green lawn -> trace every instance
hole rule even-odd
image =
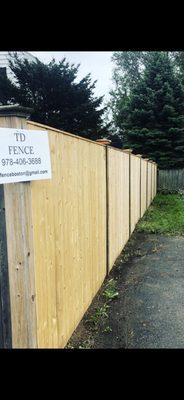
[[[184,235],[184,197],[177,194],[157,194],[157,195],[149,208],[143,217],[139,222],[137,226],[137,231],[141,232],[161,234],[172,235]]]

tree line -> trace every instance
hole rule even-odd
[[[6,74],[0,74],[0,104],[19,104],[34,109],[29,119],[94,140],[104,136],[112,139],[112,145],[121,148],[132,147],[134,154],[141,154],[156,161],[160,168],[184,168],[184,52],[154,51],[124,51],[113,53],[112,59],[114,67],[113,72],[113,88],[110,93],[110,101],[103,107],[103,96],[95,97],[94,92],[96,81],[92,82],[90,73],[77,83],[77,77],[79,65],[70,64],[65,58],[58,62],[54,60],[46,64],[37,59],[33,62],[25,59],[20,59],[17,53],[9,55],[9,65],[14,76],[14,80],[9,80]]]

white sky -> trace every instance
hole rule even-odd
[[[31,55],[32,54],[45,63],[49,62],[53,58],[58,61],[65,57],[67,61],[76,65],[80,63],[80,66],[78,72],[78,79],[80,80],[89,73],[91,73],[92,81],[97,80],[96,84],[96,88],[93,93],[97,96],[105,95],[103,100],[106,101],[109,99],[109,91],[112,86],[112,69],[113,65],[111,61],[112,52],[99,51],[97,52],[93,51],[89,52],[85,51],[81,52],[80,51],[72,52],[52,51],[46,52],[42,51],[40,52],[30,51]]]

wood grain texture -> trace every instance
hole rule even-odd
[[[147,185],[148,183],[147,196],[147,209],[151,203],[152,199],[152,165],[149,161],[148,164],[148,178]]]
[[[147,208],[147,166],[148,162],[143,159],[141,159],[141,217],[143,216]]]
[[[155,165],[149,162],[146,175],[146,162],[137,156],[96,143],[34,122],[27,121],[23,118],[0,116],[0,126],[17,128],[44,129],[48,131],[51,156],[52,174],[52,179],[4,185],[4,191],[8,260],[8,270],[10,293],[12,344],[14,348],[64,348],[68,341],[100,287],[106,275],[108,257],[110,270],[134,229],[140,217],[144,213],[147,199],[147,207],[151,202],[156,190],[156,184]],[[1,317],[0,322],[0,341],[3,342],[2,327],[3,322]],[[109,254],[107,258],[107,237]],[[0,309],[2,310],[2,298],[1,296]],[[147,181],[147,189],[144,188]]]
[[[0,185],[0,348],[12,348],[12,342],[11,321],[10,298],[9,285],[8,266],[7,245],[6,228],[5,213],[4,194],[4,190],[3,185]]]
[[[33,237],[32,211],[31,200],[31,187],[30,182],[26,183],[13,183],[4,185],[4,198],[5,208],[8,261],[9,288],[10,292],[11,319],[12,337],[12,348],[33,348],[37,347],[37,340],[35,296],[34,279],[34,260]],[[26,119],[13,116],[4,117],[0,115],[0,126],[10,128],[27,128]]]
[[[155,164],[155,197],[157,193],[157,179],[158,171],[157,164]]]
[[[152,170],[152,176],[151,174],[152,180],[152,184],[151,189],[152,187],[152,192],[151,199],[153,200],[155,196],[155,164],[153,163],[151,164]]]
[[[35,288],[34,285],[34,264],[33,233],[33,227],[31,213],[30,183],[16,183],[4,185],[5,197],[6,231],[7,230],[8,263],[9,267],[10,300],[11,304],[12,338],[12,342],[13,348],[33,348],[37,347],[36,328]]]
[[[108,148],[108,186],[109,208],[109,215],[108,219],[109,223],[109,270],[111,270],[116,259],[117,258],[127,242],[129,238],[129,155],[121,151],[112,148]]]
[[[35,274],[36,296],[38,348],[63,348],[66,344],[91,302],[101,285],[106,275],[106,172],[105,147],[89,141],[81,140],[79,138],[57,132],[48,128],[52,169],[52,180],[34,181],[31,185],[35,259]],[[36,129],[36,125],[28,122],[28,129]]]
[[[137,223],[140,218],[140,195],[141,197],[140,188],[140,168],[141,158],[134,156],[136,155],[131,154],[130,158],[131,162],[131,170],[130,174],[131,186],[131,192],[130,211],[131,229],[131,233],[133,232]]]

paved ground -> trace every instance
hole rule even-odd
[[[117,282],[117,288],[119,295],[116,299],[112,301],[109,311],[109,317],[104,322],[112,331],[108,333],[103,332],[104,323],[100,325],[98,331],[91,335],[85,327],[85,320],[92,314],[94,309],[101,301],[102,296],[97,296],[87,314],[77,329],[73,337],[73,346],[78,348],[77,344],[88,343],[90,348],[184,348],[184,237],[169,237],[157,235],[148,235],[137,233],[132,236],[125,252],[125,256],[121,255],[117,261],[111,275]]]

